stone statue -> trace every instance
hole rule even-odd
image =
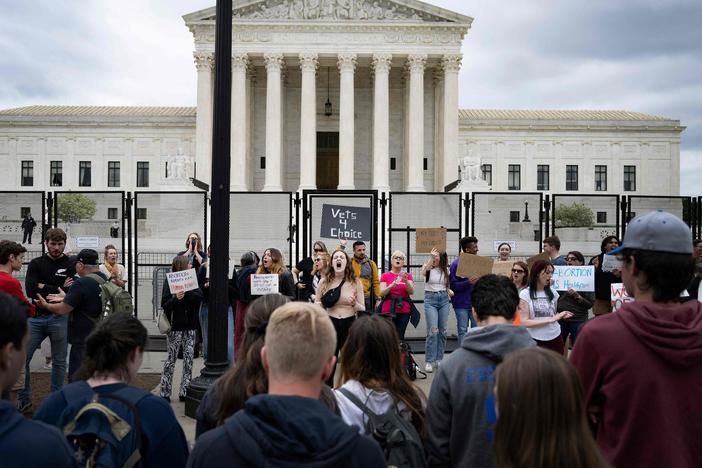
[[[468,150],[468,155],[463,158],[461,162],[461,179],[464,181],[469,181],[474,182],[482,180],[481,167],[481,160],[479,156],[476,157],[472,156],[472,150]]]

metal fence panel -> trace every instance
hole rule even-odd
[[[561,252],[579,251],[587,257],[599,254],[601,242],[604,237],[611,235],[618,235],[620,222],[619,195],[591,194],[587,195],[553,194],[553,212],[551,217],[554,234],[558,236],[561,242]],[[590,215],[590,222],[586,222],[586,216],[572,216],[573,212],[579,208]],[[576,206],[581,204],[583,208]]]
[[[627,216],[626,223],[634,217],[656,210],[663,210],[673,214],[679,217],[689,225],[692,225],[693,218],[691,197],[683,196],[635,196],[633,195],[628,197]]]
[[[23,241],[23,233],[22,224],[24,216],[27,212],[31,213],[36,223],[36,226],[31,236],[32,244],[27,243],[25,246],[30,251],[42,251],[43,243],[43,228],[50,224],[50,220],[45,209],[45,192],[22,192],[0,191],[0,239],[9,240],[20,243]]]

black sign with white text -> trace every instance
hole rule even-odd
[[[365,207],[345,206],[322,204],[322,212],[320,237],[331,239],[346,239],[350,241],[371,241],[371,208]]]

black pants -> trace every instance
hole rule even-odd
[[[349,330],[356,318],[355,316],[344,318],[338,318],[330,317],[336,332],[337,340],[335,355],[338,360],[339,353],[345,342],[348,336]],[[334,388],[334,376],[336,369],[336,364],[335,364],[329,377],[326,382],[330,387]]]
[[[85,355],[86,345],[85,341],[80,342],[75,342],[71,343],[71,348],[69,358],[68,374],[68,378],[69,382],[73,382],[75,372],[79,369],[82,364]]]
[[[28,241],[29,244],[33,243],[32,242],[32,240],[31,240],[33,232],[30,230],[29,231],[25,230],[23,234],[23,239],[22,243],[26,243]]]

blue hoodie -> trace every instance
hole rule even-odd
[[[3,468],[24,467],[61,468],[74,466],[73,453],[66,440],[60,432],[55,428],[43,423],[29,420],[22,416],[10,402],[2,400],[0,404],[0,464]]]
[[[187,467],[210,468],[239,466],[254,467],[306,467],[313,468],[334,467],[385,468],[387,464],[378,444],[367,437],[359,435],[357,429],[346,425],[341,418],[332,413],[317,400],[293,396],[278,396],[264,394],[251,397],[245,404],[245,408],[226,420],[224,425],[208,432],[199,439],[191,455]]]

